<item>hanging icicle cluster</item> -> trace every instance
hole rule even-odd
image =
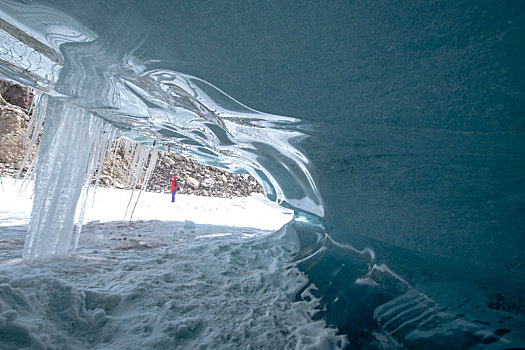
[[[19,179],[27,162],[28,162],[33,149],[38,145],[37,142],[45,120],[47,104],[47,95],[44,94],[39,90],[28,87],[28,96],[33,96],[33,98],[28,113],[30,117],[25,137],[23,141],[27,148],[25,155],[16,178]],[[38,147],[36,147],[35,154],[30,164],[24,177],[24,181],[32,178],[36,167],[38,156]]]
[[[72,252],[75,252],[77,248],[81,233],[88,196],[91,185],[93,173],[97,168],[97,174],[95,186],[95,193],[99,180],[104,160],[108,149],[120,136],[120,131],[106,123],[104,123],[105,125],[104,129],[99,137],[93,146],[90,154],[88,167],[86,169],[85,180],[79,201],[79,207],[77,203],[77,210],[75,214],[75,228]]]
[[[129,165],[128,185],[133,189],[127,209],[132,205],[135,191],[141,180],[140,191],[136,197],[130,216],[131,220],[142,191],[146,186],[156,165],[159,151],[143,146],[122,138],[119,129],[80,108],[68,105],[60,101],[48,97],[35,91],[32,106],[33,111],[26,137],[29,142],[22,168],[29,158],[33,148],[37,145],[36,155],[33,160],[25,176],[26,180],[31,178],[35,169],[38,168],[35,184],[34,203],[24,250],[24,260],[30,263],[64,257],[76,251],[80,237],[89,191],[95,174],[94,198],[108,150],[113,149],[115,153],[112,157],[114,164],[120,144],[124,144],[124,153],[129,152],[129,159],[133,159]],[[46,119],[46,123],[42,135],[41,142],[37,144],[38,136]]]
[[[127,186],[132,188],[132,193],[126,209],[125,217],[126,216],[133,200],[135,190],[141,178],[142,182],[140,185],[140,190],[134,204],[129,218],[131,220],[141,194],[146,187],[156,165],[159,153],[158,151],[135,143],[131,147],[129,159],[132,159],[128,173]],[[148,164],[146,168],[146,163]]]

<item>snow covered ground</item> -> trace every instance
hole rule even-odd
[[[197,224],[203,224],[253,228],[265,230],[277,230],[292,219],[293,211],[285,209],[268,200],[261,194],[254,194],[250,197],[222,198],[177,194],[175,203],[171,203],[171,193],[165,194],[142,192],[132,216],[132,220],[191,221]],[[139,191],[134,191],[133,198],[130,203],[132,191],[106,188],[97,188],[95,193],[91,188],[87,203],[84,222],[97,221],[103,222],[129,220],[135,204]],[[32,203],[32,189],[33,183],[29,182],[22,187],[22,180],[16,181],[11,178],[1,178],[4,186],[0,185],[0,225],[28,224]]]
[[[345,346],[345,339],[321,320],[313,321],[312,316],[318,312],[319,301],[315,296],[315,287],[302,272],[292,264],[294,248],[284,230],[271,232],[292,218],[290,212],[266,203],[259,196],[227,200],[179,195],[175,205],[170,202],[170,196],[143,193],[132,221],[122,219],[129,198],[124,191],[98,189],[94,209],[89,209],[77,253],[68,259],[29,266],[21,262],[21,257],[29,212],[30,192],[22,192],[22,199],[12,188],[11,180],[4,178],[0,201],[0,349],[303,349],[333,349]]]

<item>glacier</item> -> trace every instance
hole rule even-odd
[[[99,2],[65,1],[0,1],[0,77],[28,86],[44,96],[40,108],[46,119],[37,168],[35,199],[43,204],[34,207],[25,252],[27,262],[39,261],[38,254],[54,252],[42,260],[66,256],[76,244],[73,229],[76,206],[88,173],[92,172],[102,147],[122,136],[157,152],[174,151],[190,155],[207,164],[250,173],[260,181],[268,198],[297,212],[294,220],[283,228],[299,247],[292,260],[318,289],[310,291],[321,303],[315,316],[347,336],[350,348],[374,348],[393,344],[415,348],[499,348],[524,346],[524,310],[525,173],[524,22],[524,4],[493,1],[444,3],[382,2],[251,2],[127,1]],[[53,233],[53,243],[43,239],[41,251],[33,249],[39,237]],[[54,190],[52,183],[60,178],[68,184],[64,192]]]

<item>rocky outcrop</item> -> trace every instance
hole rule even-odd
[[[15,176],[18,172],[19,167],[20,167],[26,151],[26,146],[24,140],[29,120],[27,113],[26,108],[6,102],[1,95],[0,96],[0,174],[8,176]],[[11,93],[16,97],[15,101],[25,106],[25,102],[18,95]],[[1,84],[0,86],[0,93],[2,93]]]
[[[172,177],[177,175],[179,186],[179,193],[218,197],[235,197],[248,196],[253,192],[262,193],[262,187],[253,177],[247,174],[232,174],[218,168],[203,165],[192,159],[178,154],[166,154],[158,160],[150,179],[146,187],[146,191],[159,192],[169,192]],[[23,144],[29,119],[27,112],[29,105],[26,89],[8,84],[0,81],[0,93],[4,98],[0,99],[0,176],[16,176],[25,154],[27,146]],[[128,178],[130,163],[129,156],[121,145],[117,151],[109,150],[106,156],[99,179],[99,187],[128,188]],[[96,176],[93,177],[93,185],[96,180]]]
[[[226,197],[234,197],[247,196],[254,192],[257,193],[262,193],[262,188],[258,182],[251,176],[247,174],[233,174],[217,168],[203,165],[190,158],[175,154],[167,155],[158,162],[154,171],[148,184],[148,190],[158,192],[169,192],[170,183],[173,176],[177,176],[180,188],[179,192],[203,196]]]
[[[7,83],[9,82],[0,81],[0,94],[3,98],[6,101],[13,106],[17,106],[21,108],[26,111],[29,109],[31,102],[32,98],[31,94],[28,94],[27,89],[18,85]]]

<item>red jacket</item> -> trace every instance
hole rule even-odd
[[[177,189],[179,188],[176,177],[175,176],[172,180],[170,190],[171,188],[171,192],[174,192],[176,188]]]

